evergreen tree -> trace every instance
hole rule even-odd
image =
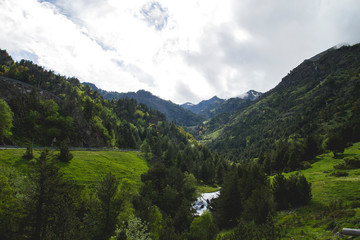
[[[58,167],[56,167],[52,157],[46,149],[37,160],[37,162],[33,167],[30,177],[34,184],[34,188],[29,203],[28,201],[29,215],[28,217],[31,225],[31,238],[35,240],[48,239],[81,239],[86,235],[81,230],[80,226],[81,224],[80,220],[77,216],[77,211],[76,207],[78,203],[78,199],[74,187],[69,183],[63,179]]]
[[[105,176],[100,183],[97,188],[97,196],[100,201],[99,218],[99,230],[98,235],[99,233],[98,239],[108,239],[111,235],[114,230],[116,222],[116,218],[119,212],[121,205],[117,200],[116,196],[118,185],[118,181],[114,175],[110,172]]]
[[[339,154],[343,153],[346,146],[346,142],[338,131],[336,131],[328,134],[328,138],[326,144],[326,148],[331,151],[333,152],[335,159]]]
[[[214,211],[215,219],[218,225],[222,228],[229,228],[235,226],[238,218],[241,216],[243,208],[242,204],[243,194],[240,183],[240,179],[238,174],[238,170],[235,166],[227,175],[225,178],[223,186],[220,192],[220,196],[214,200],[213,211]]]
[[[60,143],[60,153],[58,157],[59,160],[63,162],[68,162],[72,160],[73,156],[72,152],[71,154],[70,152],[68,144],[66,141],[64,141]]]
[[[11,127],[12,129],[13,123],[13,115],[14,115],[6,101],[5,101],[2,99],[0,99],[0,142],[4,143],[4,138],[7,138],[11,136],[12,134]]]

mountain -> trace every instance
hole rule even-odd
[[[248,100],[254,101],[255,100],[263,94],[260,92],[258,92],[254,90],[249,90],[249,91],[239,96],[239,98],[243,99]]]
[[[252,101],[259,97],[262,93],[253,90],[249,90],[249,91],[239,96],[239,97],[227,99],[228,100],[221,99],[216,96],[208,100],[201,101],[200,103],[195,105],[191,103],[186,103],[181,106],[207,119],[210,119],[221,113],[232,113],[241,109],[248,105]]]
[[[352,46],[344,46],[338,49],[332,48],[313,58],[306,60],[284,77],[276,87],[262,95],[243,109],[232,114],[217,116],[200,128],[201,137],[212,149],[224,154],[233,159],[240,159],[244,160],[259,157],[260,152],[271,152],[283,143],[303,143],[305,138],[314,135],[321,144],[326,145],[332,133],[338,134],[344,139],[353,139],[359,136],[360,122],[360,44]]]
[[[183,104],[181,105],[182,107],[187,109],[197,114],[201,114],[201,111],[204,109],[210,107],[208,106],[216,107],[221,104],[221,103],[225,101],[224,99],[221,99],[216,96],[215,96],[208,100],[204,100],[197,104],[193,104],[189,103]]]
[[[185,126],[192,126],[200,124],[204,119],[204,118],[190,111],[185,109],[178,105],[169,101],[164,100],[156,96],[149,92],[144,90],[140,90],[136,92],[121,93],[115,92],[111,92],[107,91],[97,88],[94,84],[86,82],[81,83],[87,85],[93,89],[94,91],[98,91],[104,98],[109,100],[113,99],[117,100],[119,99],[123,99],[127,98],[134,99],[139,103],[145,104],[147,107],[155,109],[161,112],[166,116],[169,121],[175,121],[179,124]]]

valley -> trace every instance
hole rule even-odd
[[[107,92],[90,83],[81,84],[77,78],[58,75],[25,59],[16,63],[5,50],[0,50],[0,115],[0,140],[2,145],[26,146],[27,149],[0,149],[0,239],[59,239],[62,235],[66,239],[131,239],[129,231],[134,231],[145,239],[203,239],[236,240],[240,237],[247,239],[336,239],[342,228],[360,228],[359,193],[358,184],[360,177],[360,44],[330,49],[302,62],[285,76],[277,86],[264,94],[251,90],[237,98],[223,99],[216,97],[193,104],[188,103],[181,106],[162,99],[144,90],[126,93]],[[208,202],[199,203],[198,209],[205,204],[209,210],[198,216],[191,206],[201,194],[219,191],[219,196]],[[56,148],[49,151],[35,149],[49,147],[55,144]],[[81,151],[102,148],[109,151]],[[125,153],[120,149],[133,149]]]

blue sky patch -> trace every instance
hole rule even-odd
[[[141,10],[141,14],[145,17],[145,19],[148,23],[156,28],[156,30],[160,31],[166,26],[168,19],[168,11],[167,9],[162,7],[158,2],[151,2],[149,3],[144,5]]]

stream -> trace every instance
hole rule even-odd
[[[218,197],[220,193],[220,191],[216,191],[216,192],[209,193],[205,193],[201,194],[201,196],[197,198],[197,200],[193,203],[192,207],[196,210],[196,215],[202,216],[201,215],[208,209],[208,205],[209,201],[213,199]]]

